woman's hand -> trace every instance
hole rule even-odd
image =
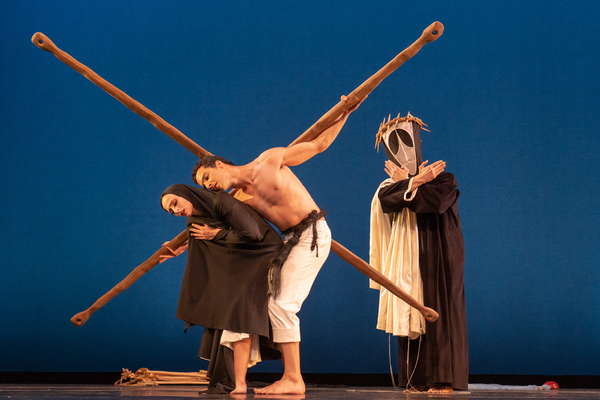
[[[165,255],[160,255],[161,261],[160,259],[159,263],[162,263],[168,259],[175,257],[183,253],[188,247],[188,240],[185,241],[185,242],[176,249],[174,250],[166,245],[170,242],[165,242],[162,246],[166,248],[167,248],[170,253]]]
[[[212,240],[221,229],[215,228],[209,226],[196,224],[192,224],[192,226],[190,229],[190,235],[196,239],[205,240]]]

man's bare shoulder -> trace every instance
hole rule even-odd
[[[260,154],[258,158],[255,161],[261,164],[269,164],[275,162],[281,163],[282,158],[285,153],[286,149],[285,147],[278,147],[272,148],[267,150]]]

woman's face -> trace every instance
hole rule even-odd
[[[188,217],[186,216],[194,215],[194,211],[192,203],[185,199],[179,196],[172,194],[167,194],[162,197],[161,204],[164,209],[174,215]]]

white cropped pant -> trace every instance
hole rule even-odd
[[[331,233],[325,220],[321,219],[316,222],[317,236],[318,258],[316,248],[312,252],[310,249],[313,237],[313,229],[312,225],[303,232],[297,245],[293,247],[281,270],[281,290],[277,298],[270,297],[268,309],[273,331],[273,342],[278,343],[300,342],[300,322],[296,314],[300,311],[303,302],[307,297],[318,273],[329,254],[331,245]],[[291,234],[284,236],[284,242],[290,238]]]

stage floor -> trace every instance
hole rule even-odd
[[[250,399],[254,398],[283,399],[312,399],[316,400],[367,399],[380,400],[397,399],[446,398],[475,400],[480,399],[550,399],[557,400],[600,399],[600,390],[584,389],[564,389],[548,391],[540,390],[473,390],[469,392],[458,392],[448,395],[435,394],[431,395],[425,393],[405,394],[392,388],[384,387],[338,387],[308,386],[305,395],[260,396],[252,394],[231,396],[227,395],[200,395],[199,392],[204,386],[172,386],[142,387],[134,386],[128,387],[108,385],[32,385],[1,384],[0,389],[0,399],[20,400],[25,399],[89,399],[104,400],[126,398],[152,398],[153,400],[187,398],[221,398]]]

